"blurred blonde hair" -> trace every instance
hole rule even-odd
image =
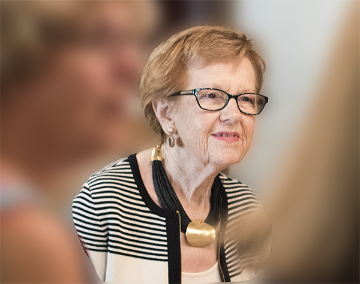
[[[80,28],[81,22],[89,13],[88,12],[96,10],[97,7],[106,3],[116,3],[129,6],[134,14],[133,31],[142,35],[145,35],[152,31],[158,24],[159,20],[159,11],[157,5],[152,1],[105,1],[71,1],[54,0],[50,1],[1,1],[1,8],[1,85],[17,84],[21,80],[30,78],[52,54],[52,51],[63,47],[63,44],[73,39],[77,36]]]
[[[265,70],[265,62],[253,49],[251,40],[246,38],[245,34],[234,30],[235,29],[218,26],[196,26],[177,33],[161,44],[153,51],[143,71],[140,87],[140,101],[146,117],[155,133],[161,136],[162,144],[165,140],[166,136],[153,110],[152,102],[157,99],[168,97],[173,93],[182,90],[185,86],[187,82],[187,71],[190,66],[197,65],[203,67],[214,62],[231,62],[237,65],[243,57],[247,57],[251,62],[255,72],[256,80],[256,92],[260,92],[263,82],[263,74]]]

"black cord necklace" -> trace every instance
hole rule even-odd
[[[203,221],[199,220],[191,221],[181,204],[168,178],[162,163],[162,158],[160,146],[158,146],[153,150],[152,159],[152,173],[155,190],[160,204],[162,208],[174,210],[175,209],[179,211],[181,218],[181,231],[186,234],[187,239],[190,245],[202,247],[209,245],[215,240],[215,229],[219,222],[220,216],[221,203],[222,201],[219,189],[216,185],[215,180],[211,188],[210,203],[210,209],[207,218]]]

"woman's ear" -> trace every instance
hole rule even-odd
[[[152,104],[155,114],[159,121],[164,131],[166,132],[167,127],[174,124],[174,120],[171,105],[169,101],[163,98],[162,99],[154,100]]]

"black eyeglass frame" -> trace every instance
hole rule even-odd
[[[244,114],[251,115],[258,115],[261,113],[265,106],[268,102],[268,97],[257,93],[243,93],[236,95],[232,95],[220,89],[214,88],[197,88],[191,90],[181,91],[171,94],[170,96],[192,95],[194,95],[196,98],[197,103],[200,108],[204,110],[213,111],[219,111],[225,108],[229,102],[231,98],[234,98],[237,104],[239,111]],[[203,90],[208,90],[215,90],[220,91],[224,93],[228,96],[227,100],[225,104],[222,108],[213,110],[203,108],[200,104],[197,95],[198,91]],[[253,114],[247,113],[241,110],[238,103],[238,97],[239,97],[247,94],[258,95],[264,98],[265,102],[263,106],[259,112],[257,114]]]

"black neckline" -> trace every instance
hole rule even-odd
[[[128,159],[134,178],[135,182],[137,185],[141,196],[144,202],[153,213],[163,217],[169,218],[166,222],[167,233],[168,237],[168,252],[169,256],[168,260],[169,264],[169,283],[181,283],[181,257],[179,232],[180,231],[180,221],[176,211],[165,209],[159,206],[153,201],[144,185],[140,172],[139,167],[135,153],[129,156]],[[220,236],[218,240],[220,249],[218,258],[219,258],[221,267],[224,275],[224,282],[230,282],[230,278],[226,261],[224,245],[224,238],[222,237],[226,230],[228,219],[228,202],[227,195],[220,178],[220,174],[218,174],[213,182],[219,182],[220,193],[223,201],[220,214],[221,218],[220,229]]]
[[[165,209],[157,205],[150,196],[143,182],[140,171],[137,159],[136,157],[137,153],[133,154],[128,157],[129,162],[134,178],[139,190],[141,196],[143,200],[150,210],[154,213],[160,216],[165,217],[172,217],[175,215],[177,215],[176,211]]]
[[[175,210],[165,209],[157,205],[150,196],[143,182],[140,171],[137,159],[136,157],[137,153],[135,153],[128,156],[129,163],[136,183],[138,187],[140,194],[143,200],[150,210],[154,213],[160,216],[165,217],[172,217],[177,214]],[[226,193],[220,178],[220,173],[215,178],[214,182],[217,182],[219,186],[221,196],[223,200],[222,204],[221,217],[221,226],[224,230],[226,228],[227,218],[227,212],[228,208],[227,197]]]

